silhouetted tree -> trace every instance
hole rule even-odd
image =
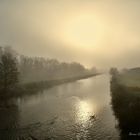
[[[110,74],[115,76],[116,75],[120,74],[119,73],[117,68],[111,68],[110,70]]]
[[[7,90],[9,88],[11,88],[15,86],[15,85],[18,81],[18,70],[16,60],[16,56],[14,56],[12,50],[8,48],[1,48],[0,59],[0,89]]]

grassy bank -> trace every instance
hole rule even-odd
[[[18,85],[17,87],[11,90],[6,93],[4,93],[4,90],[2,94],[1,93],[1,98],[6,98],[6,99],[14,97],[20,97],[26,95],[30,95],[38,93],[39,91],[43,91],[44,90],[52,87],[58,85],[70,82],[72,82],[83,79],[88,79],[86,78],[92,77],[100,74],[98,73],[94,74],[87,74],[74,77],[64,78],[66,79],[60,79],[45,81],[35,82],[23,84]]]
[[[83,79],[88,79],[86,78],[92,77],[97,75],[99,74],[85,74],[87,75],[83,75],[75,77],[71,77],[63,79],[59,79],[46,81],[35,82],[24,84],[23,87],[27,92],[38,91],[46,89],[54,86],[70,82],[72,82]]]
[[[118,121],[117,128],[119,128],[120,132],[122,138],[127,139],[128,139],[132,136],[129,135],[131,131],[131,133],[138,134],[140,131],[140,114],[139,110],[140,106],[140,89],[137,78],[138,79],[140,75],[140,73],[133,73],[133,74],[129,72],[125,73],[118,73],[114,75],[112,75],[111,86],[111,100],[112,108],[116,117]],[[138,76],[135,76],[136,75]]]

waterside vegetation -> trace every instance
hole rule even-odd
[[[0,47],[0,98],[7,99],[13,97],[17,97],[22,96],[26,94],[34,94],[38,92],[51,87],[57,85],[78,80],[87,78],[99,74],[96,70],[96,68],[88,69],[79,63],[75,62],[68,63],[64,62],[59,62],[58,60],[54,59],[47,59],[40,57],[28,57],[21,55],[20,55],[10,47]]]
[[[116,117],[118,121],[117,127],[120,131],[121,136],[122,140],[127,139],[131,139],[131,137],[135,137],[139,138],[140,126],[140,114],[139,110],[140,106],[140,80],[137,79],[140,79],[140,68],[131,69],[127,70],[119,71],[115,68],[114,68],[110,70],[111,76],[112,74],[111,85],[111,93],[112,101],[111,99],[112,108]]]

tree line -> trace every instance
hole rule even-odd
[[[60,62],[56,59],[48,59],[41,57],[30,57],[22,55],[20,55],[14,50],[10,47],[0,47],[0,89],[2,88],[7,89],[5,88],[10,88],[14,87],[17,83],[26,83],[42,81],[60,79],[67,78],[71,77],[80,76],[85,74],[96,73],[96,69],[92,68],[92,70],[87,69],[82,65],[80,63],[74,62],[68,63],[64,62]]]

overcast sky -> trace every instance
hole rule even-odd
[[[30,56],[41,56],[46,57],[56,58],[63,61],[78,61],[86,66],[109,67],[113,66],[124,67],[132,67],[139,66],[140,58],[140,0],[0,0],[0,45],[3,46],[9,45],[16,49],[20,54],[24,54]]]

